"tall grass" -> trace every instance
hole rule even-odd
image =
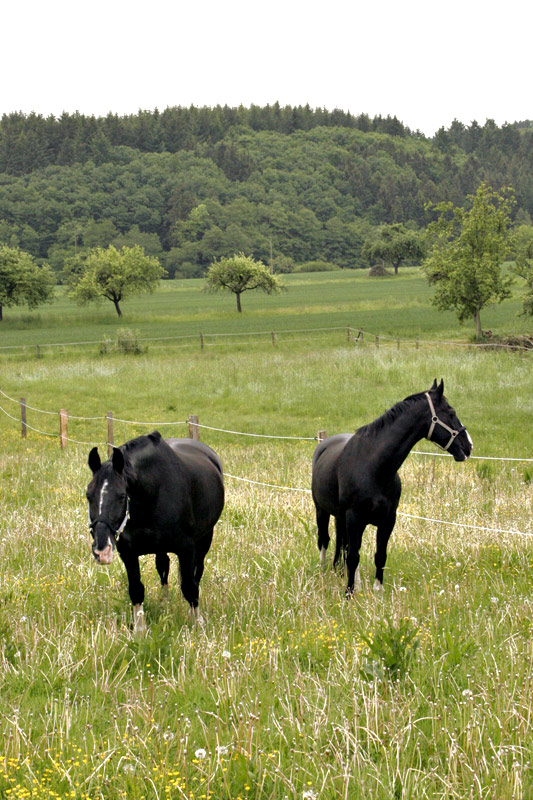
[[[177,562],[172,561],[169,599],[161,597],[153,557],[142,558],[148,636],[134,636],[125,571],[120,563],[98,568],[90,553],[84,492],[90,473],[85,461],[92,442],[105,442],[105,411],[130,422],[114,423],[117,444],[149,429],[132,421],[175,422],[159,428],[167,435],[186,435],[186,415],[198,413],[201,423],[228,430],[304,437],[353,430],[405,396],[444,376],[446,393],[475,441],[474,455],[532,457],[533,398],[530,360],[515,353],[355,347],[344,339],[316,346],[307,341],[174,353],[150,349],[145,354],[68,355],[0,361],[0,388],[16,401],[21,395],[35,408],[100,419],[70,419],[69,436],[90,444],[58,448],[57,416],[28,410],[28,422],[53,437],[30,432],[23,441],[19,424],[0,412],[0,690],[0,798],[104,800],[335,798],[528,800],[532,795],[532,546],[531,529],[531,463],[474,460],[458,465],[448,458],[411,455],[402,468],[402,512],[390,543],[383,597],[373,594],[373,528],[366,531],[362,551],[362,588],[350,602],[344,598],[344,575],[320,571],[312,502],[307,491],[276,490],[226,477],[227,503],[208,556],[201,588],[202,626],[194,627],[179,589]],[[228,475],[308,490],[313,441],[261,439],[202,429],[201,438],[219,451]],[[18,419],[18,404],[2,397],[0,405]],[[440,524],[420,517],[479,526],[471,528]],[[68,329],[55,331],[67,342]]]

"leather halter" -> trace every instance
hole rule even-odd
[[[425,393],[428,402],[432,418],[429,430],[426,438],[432,442],[431,436],[436,425],[439,425],[445,429],[450,433],[450,438],[446,445],[440,445],[437,441],[433,442],[446,451],[447,451],[458,435],[466,429],[464,425],[457,429],[453,429],[441,420],[439,418],[435,411],[434,405],[428,392]]]
[[[120,536],[124,530],[128,521],[130,517],[129,497],[127,497],[126,510],[124,517],[120,525],[116,530],[111,527],[107,521],[98,519],[93,521],[90,515],[90,507],[88,510],[88,515],[89,527],[92,533],[94,526],[98,523],[103,523],[110,529],[114,536],[117,542],[119,540]]]

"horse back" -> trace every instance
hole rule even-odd
[[[201,442],[189,439],[170,438],[165,441],[177,458],[180,466],[180,472],[187,481],[190,498],[192,515],[197,524],[200,520],[207,529],[212,528],[221,514],[224,504],[224,492],[222,463],[218,455],[208,446]]]

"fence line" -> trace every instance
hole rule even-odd
[[[128,420],[116,417],[110,411],[105,415],[89,417],[70,415],[63,409],[65,418],[80,421],[102,421],[107,420],[108,426],[108,439],[113,439],[109,432],[109,424],[115,422],[138,426],[145,426],[153,428],[168,426],[177,426],[191,424],[191,417],[187,420],[163,421],[150,421]],[[293,441],[320,441],[326,437],[326,431],[321,431],[314,437],[304,437],[239,431],[200,424],[196,416],[194,423],[195,430],[204,429],[238,436]],[[48,410],[38,409],[28,405],[23,397],[20,401],[23,432],[25,428],[47,436],[53,436],[57,434],[50,434],[33,427],[26,422],[26,408],[37,412],[61,417],[61,412],[53,412]],[[533,463],[533,458],[529,457],[477,456],[473,455],[469,457],[474,460],[487,460],[508,462]],[[410,454],[434,457],[452,457],[449,453],[413,450]],[[0,389],[0,394],[13,403],[19,404],[19,402]],[[7,412],[4,408],[0,406],[0,411],[17,423],[19,420]],[[67,441],[72,441],[66,435],[62,437]],[[114,445],[112,441],[107,441],[108,446]],[[79,442],[85,444],[92,444],[87,442]]]
[[[466,523],[461,523],[414,515],[401,512],[397,512],[397,515],[416,520],[434,522],[440,524],[485,531],[490,532],[504,533],[516,535],[533,536],[533,532],[526,532],[482,526]],[[264,487],[309,494],[312,493],[310,489],[297,487],[291,487],[261,482],[229,474],[225,472],[223,477],[228,477],[240,481]]]
[[[424,521],[434,522],[440,524],[499,533],[504,533],[516,535],[533,536],[533,533],[493,528],[465,523],[454,522],[397,512],[399,516]],[[87,442],[74,439],[67,436],[66,428],[65,411],[61,410],[60,414],[61,426],[59,433],[53,434],[41,431],[26,423],[26,427],[42,435],[52,437],[59,436],[63,449],[67,442],[88,446],[94,446],[105,444],[110,450],[114,445],[113,441],[99,442]],[[223,476],[236,480],[263,487],[287,491],[311,494],[311,489],[296,487],[291,487],[263,482],[238,476],[225,472]],[[202,427],[212,430],[223,430],[199,425],[197,416],[191,415],[188,420],[190,438],[198,438],[197,428]],[[19,421],[0,406],[0,411],[13,420],[17,422]],[[314,439],[322,440],[321,434],[326,433],[322,431]],[[108,416],[108,421],[115,418]],[[287,437],[274,437],[278,439]]]
[[[281,337],[286,334],[299,333],[309,333],[321,331],[347,331],[349,340],[358,345],[364,344],[364,336],[373,337],[378,348],[380,341],[395,342],[399,348],[401,343],[405,345],[415,345],[418,350],[419,344],[430,345],[443,345],[451,347],[474,347],[515,350],[521,353],[533,351],[533,349],[519,345],[506,344],[494,342],[472,343],[456,342],[435,340],[407,339],[370,332],[359,327],[348,326],[340,326],[309,328],[287,329],[279,331],[266,330],[258,331],[195,333],[161,337],[139,337],[138,342],[168,342],[187,339],[194,339],[200,342],[200,347],[203,351],[204,346],[214,346],[218,344],[204,341],[208,337],[230,338],[235,337],[265,336],[272,337],[272,345],[276,345],[276,337]],[[56,342],[10,345],[0,345],[0,351],[21,350],[25,351],[35,347],[39,356],[41,348],[72,347],[103,344],[108,340],[88,340],[75,342]]]

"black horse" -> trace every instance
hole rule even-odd
[[[401,493],[401,483],[398,470],[415,444],[424,437],[450,452],[456,461],[463,461],[470,456],[473,447],[472,440],[443,395],[444,386],[442,380],[438,387],[436,380],[428,391],[412,395],[398,403],[373,422],[359,429],[353,434],[340,434],[325,439],[316,447],[313,458],[312,489],[318,528],[318,546],[323,567],[330,538],[328,531],[330,516],[334,516],[336,524],[335,567],[342,552],[347,568],[347,595],[352,595],[355,582],[360,583],[359,570],[359,554],[363,533],[368,523],[377,526],[375,560],[376,572],[375,589],[382,588],[388,541],[396,522],[396,513]]]
[[[170,563],[168,552],[177,554],[180,567],[182,592],[197,619],[198,611],[199,584],[203,573],[205,556],[211,545],[214,525],[218,521],[224,505],[222,464],[216,453],[203,443],[188,439],[162,439],[161,434],[156,432],[133,439],[113,451],[111,459],[102,464],[96,447],[90,451],[88,462],[94,476],[86,489],[89,503],[89,525],[93,537],[92,550],[96,561],[101,564],[111,564],[115,547],[127,570],[130,597],[133,605],[135,631],[140,632],[145,629],[143,609],[144,587],[140,578],[139,555],[156,554],[155,562],[163,588],[167,587]]]

